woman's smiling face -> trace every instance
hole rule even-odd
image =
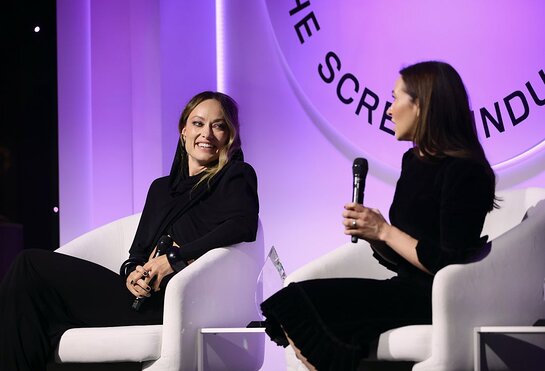
[[[222,109],[220,103],[214,99],[208,99],[197,105],[191,112],[185,125],[182,130],[181,134],[188,157],[189,175],[193,175],[197,174],[203,170],[210,164],[219,159],[219,152],[227,143],[229,139],[229,132],[228,125],[225,123]]]

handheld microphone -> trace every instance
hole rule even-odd
[[[171,237],[167,235],[162,235],[157,243],[157,249],[154,258],[158,257],[166,253],[167,248],[173,245],[173,241]],[[146,298],[145,296],[141,297],[138,297],[133,301],[132,308],[137,311],[139,310],[141,306],[144,302]],[[151,286],[156,277],[152,277],[154,278],[148,283]]]
[[[353,185],[352,202],[356,203],[363,204],[364,196],[365,182],[368,170],[368,161],[363,158],[356,158],[353,163],[353,168],[352,166],[353,174]],[[353,236],[351,238],[352,243],[356,243],[359,237]]]

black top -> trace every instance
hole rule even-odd
[[[259,208],[257,192],[257,179],[254,169],[248,164],[242,161],[232,160],[217,174],[210,181],[206,180],[194,188],[203,173],[191,177],[186,174],[180,177],[179,173],[156,179],[150,186],[142,215],[129,255],[146,260],[162,234],[170,234],[175,242],[180,246],[180,257],[186,261],[197,258],[213,248],[230,245],[245,241],[254,241],[257,233]]]
[[[433,274],[446,265],[463,261],[470,257],[486,243],[487,237],[480,237],[485,218],[494,195],[489,194],[493,188],[490,184],[491,180],[486,171],[485,165],[466,159],[447,157],[431,161],[417,157],[412,148],[403,155],[401,175],[397,183],[393,201],[390,210],[390,223],[419,241],[416,248],[419,261]],[[381,263],[393,270],[397,271],[399,277],[416,279],[430,284],[434,278],[401,258],[397,267],[389,264],[375,254]]]

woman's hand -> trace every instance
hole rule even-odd
[[[159,292],[162,279],[168,275],[174,272],[165,254],[154,258],[157,247],[151,252],[148,262],[142,266],[137,266],[135,270],[128,275],[126,282],[126,286],[132,294],[138,297],[144,296],[149,297],[151,294],[151,290]],[[192,259],[186,263],[191,264],[196,260]],[[174,241],[174,247],[180,248]]]
[[[368,241],[375,241],[377,240],[384,241],[387,231],[391,227],[386,221],[378,209],[372,209],[356,203],[349,203],[344,206],[345,210],[343,212],[343,224],[345,228],[344,234],[355,236]]]
[[[142,268],[149,273],[148,281],[155,278],[152,283],[152,289],[155,291],[159,291],[161,282],[163,278],[170,274],[174,272],[165,254],[155,258],[150,259]]]
[[[375,209],[367,208],[360,204],[354,203],[347,203],[343,212],[343,224],[345,227],[345,234],[359,237],[369,242],[373,245],[381,248],[383,252],[389,252],[386,246],[388,246],[397,254],[418,268],[427,273],[431,274],[429,270],[420,263],[417,253],[416,248],[418,240],[386,222],[379,210]],[[377,240],[382,242],[377,244]],[[379,249],[374,251],[380,252]]]
[[[129,274],[126,280],[126,285],[130,292],[137,297],[149,297],[151,294],[151,290],[158,291],[160,287],[161,280],[167,275],[173,272],[173,271],[165,255],[154,258],[153,257],[156,253],[157,247],[155,247],[150,255],[147,263],[142,266],[137,266],[135,270]]]
[[[130,273],[127,277],[126,281],[126,285],[128,289],[134,296],[139,297],[149,297],[150,295],[151,288],[149,285],[150,278],[148,272],[142,266],[138,265],[135,270]]]

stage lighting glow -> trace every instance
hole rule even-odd
[[[216,0],[216,62],[217,84],[217,90],[221,92],[225,92],[226,85],[225,76],[225,55],[224,14],[225,16],[223,0]]]
[[[34,29],[35,34],[36,33],[41,31],[39,30],[41,30],[39,26],[36,26]]]

